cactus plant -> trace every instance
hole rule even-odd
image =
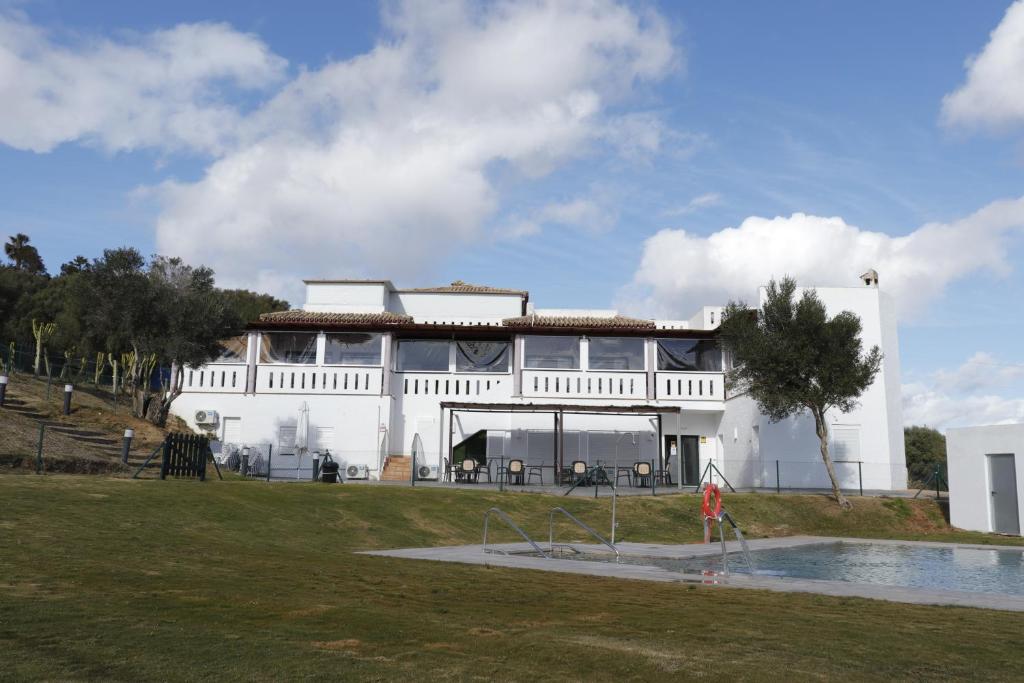
[[[45,345],[56,331],[56,323],[38,323],[34,318],[32,321],[32,330],[36,345],[35,358],[33,368],[34,375],[38,376],[43,358]],[[47,360],[47,373],[49,376],[49,365]]]

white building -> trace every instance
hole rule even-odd
[[[971,530],[1019,535],[1024,527],[1024,512],[1018,503],[1024,496],[1024,424],[1012,424],[950,429],[947,433],[947,458],[951,524],[956,527]]]
[[[532,482],[551,483],[555,470],[576,461],[629,466],[640,459],[662,465],[674,485],[696,485],[710,462],[736,486],[775,486],[778,469],[783,487],[826,486],[816,438],[803,419],[770,426],[745,397],[727,397],[717,333],[722,307],[704,306],[690,320],[646,320],[620,316],[614,311],[538,309],[525,292],[457,283],[437,288],[397,289],[390,281],[309,280],[303,309],[264,315],[214,363],[186,371],[184,391],[172,407],[190,426],[211,431],[225,443],[245,444],[271,457],[274,477],[308,478],[313,462],[296,454],[294,442],[301,407],[308,407],[309,451],[327,450],[345,466],[364,468],[367,478],[404,478],[411,453],[429,476],[444,478],[446,467],[468,449],[492,462],[517,458],[532,466]],[[889,299],[873,286],[817,290],[833,313],[846,308],[863,317],[865,345],[880,344],[886,354],[884,369],[855,412],[830,416],[840,460],[861,461],[864,488],[906,488],[895,323]],[[858,487],[857,464],[838,466],[845,486]]]

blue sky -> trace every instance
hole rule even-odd
[[[79,253],[93,258],[104,247],[131,244],[146,252],[175,253],[216,268],[223,284],[270,290],[301,304],[298,280],[305,276],[376,276],[411,286],[458,280],[528,288],[534,301],[545,307],[615,307],[627,312],[687,317],[700,305],[754,297],[757,283],[790,272],[806,285],[852,284],[865,267],[874,266],[899,302],[907,420],[940,425],[1024,419],[1024,328],[1020,302],[1024,296],[1024,5],[1006,1],[714,3],[359,3],[77,3],[49,1],[0,4],[0,98],[23,105],[0,110],[0,232],[28,232],[52,270]]]

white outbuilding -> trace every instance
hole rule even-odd
[[[1024,524],[1024,510],[1019,503],[1024,496],[1024,424],[1011,424],[951,429],[947,432],[947,453],[950,496],[950,516],[952,525],[963,529],[1019,535]]]

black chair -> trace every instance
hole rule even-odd
[[[652,467],[649,462],[641,461],[635,463],[633,467],[633,477],[639,487],[651,487],[652,483]]]
[[[485,475],[489,484],[492,480],[491,473],[489,463],[482,462],[478,464],[476,470],[478,480],[481,475]]]
[[[534,476],[539,476],[540,484],[543,485],[543,473],[544,465],[531,465],[527,468],[528,470],[527,483],[531,483]]]
[[[633,487],[633,477],[634,467],[626,466],[618,466],[616,469],[615,481],[616,487],[617,487],[621,478],[625,476],[628,486]]]
[[[524,478],[525,470],[523,461],[519,459],[514,459],[509,461],[507,470],[510,484],[518,485],[522,485],[525,483]]]

